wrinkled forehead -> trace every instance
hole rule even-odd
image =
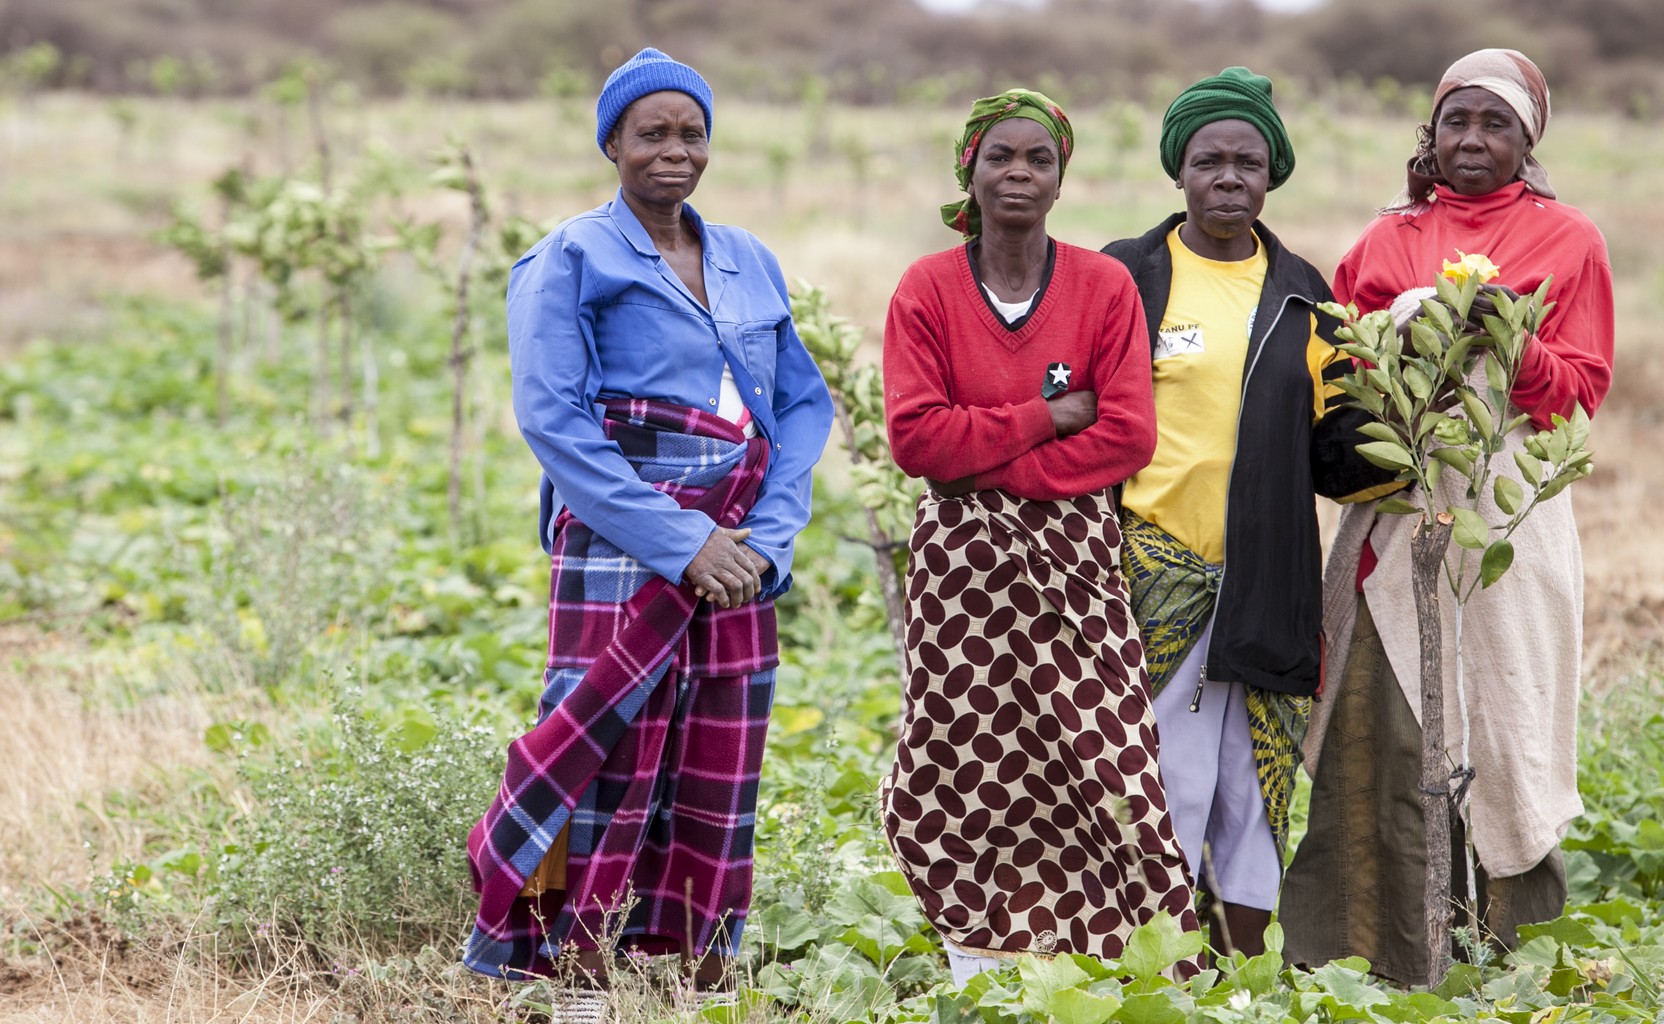
[[[1447,81],[1437,94],[1433,115],[1436,120],[1453,100],[1471,106],[1488,101],[1499,102],[1512,110],[1520,122],[1528,141],[1537,142],[1546,121],[1546,112],[1540,109],[1536,99],[1523,83],[1511,77],[1479,76],[1471,78]]]

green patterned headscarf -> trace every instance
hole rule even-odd
[[[1220,74],[1200,80],[1181,92],[1168,108],[1163,119],[1160,141],[1160,155],[1163,168],[1172,179],[1178,180],[1186,146],[1194,134],[1205,125],[1222,120],[1243,120],[1255,126],[1266,140],[1270,151],[1269,187],[1274,190],[1287,180],[1295,167],[1295,156],[1286,129],[1272,101],[1272,84],[1270,79],[1239,66],[1225,69]]]
[[[1037,91],[1015,88],[995,96],[976,100],[955,151],[956,160],[955,171],[959,186],[968,192],[978,147],[987,130],[1001,121],[1018,117],[1034,120],[1045,127],[1058,146],[1060,179],[1071,155],[1074,141],[1073,131],[1067,116],[1052,100]],[[943,223],[968,237],[981,234],[980,210],[974,198],[969,198],[941,207]]]

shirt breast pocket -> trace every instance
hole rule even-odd
[[[742,349],[746,367],[755,380],[758,387],[762,388],[765,402],[772,396],[775,381],[777,344],[777,326],[751,325],[742,330]]]

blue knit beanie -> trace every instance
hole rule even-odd
[[[616,123],[631,103],[644,96],[662,90],[680,91],[694,99],[704,111],[707,136],[711,133],[713,100],[710,86],[694,69],[671,58],[659,50],[650,47],[643,49],[609,75],[597,100],[597,143],[605,155],[605,144]]]

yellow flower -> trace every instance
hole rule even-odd
[[[1460,262],[1443,261],[1442,275],[1459,287],[1464,286],[1470,277],[1477,277],[1481,284],[1488,283],[1499,276],[1500,271],[1485,254],[1469,254],[1456,250]]]

